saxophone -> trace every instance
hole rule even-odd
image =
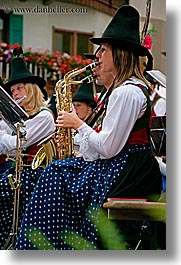
[[[38,145],[40,147],[39,151],[35,155],[31,165],[33,170],[40,166],[45,167],[54,160],[58,159],[62,159],[70,157],[74,157],[74,148],[73,133],[71,128],[58,128],[55,132],[41,141]],[[62,111],[71,112],[72,108],[72,92],[71,85],[78,85],[84,83],[91,83],[96,77],[92,74],[86,77],[81,80],[74,80],[74,76],[75,77],[85,71],[90,70],[90,71],[94,68],[100,64],[98,62],[94,62],[80,69],[75,69],[66,73],[64,76],[64,78],[58,81],[55,86],[55,90],[57,105],[56,103],[57,112]],[[58,140],[60,137],[61,141]]]

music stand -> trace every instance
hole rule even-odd
[[[23,120],[27,120],[29,117],[29,116],[16,102],[0,85],[0,116],[13,131],[14,132],[16,133],[17,125],[18,123],[22,123]]]
[[[164,116],[153,116],[152,118],[151,135],[151,140],[153,145],[154,151],[157,156],[166,156],[166,115]]]

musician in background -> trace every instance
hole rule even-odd
[[[94,80],[95,84],[102,87],[100,94],[97,99],[97,105],[94,111],[96,114],[92,120],[91,121],[88,121],[88,125],[92,127],[96,132],[100,132],[102,130],[102,126],[103,120],[106,114],[107,107],[109,99],[109,97],[111,94],[113,86],[114,78],[114,76],[112,72],[107,72],[101,71],[100,65],[98,65],[98,66],[92,69],[92,74],[96,77]],[[98,62],[97,54],[100,49],[100,45],[95,52],[94,54],[85,53],[84,56],[89,59],[91,59],[96,62],[97,60]]]
[[[93,111],[95,108],[97,104],[96,100],[94,98],[93,84],[91,83],[84,83],[86,84],[81,84],[78,89],[75,93],[72,98],[73,107],[74,107],[76,113],[80,119],[84,121],[89,117],[91,116],[92,118]],[[78,135],[75,131],[74,140],[74,149],[76,157],[79,157],[83,155],[80,153],[79,152],[79,145],[76,140],[76,136],[78,136]]]
[[[38,76],[34,76],[27,68],[24,61],[22,52],[20,48],[14,50],[15,59],[13,58],[11,66],[11,74],[9,82],[3,84],[3,88],[11,95],[14,100],[21,100],[19,104],[26,112],[29,116],[29,119],[25,121],[26,139],[22,144],[24,148],[23,153],[26,155],[22,157],[24,165],[21,175],[21,180],[20,207],[19,222],[25,209],[39,176],[43,169],[41,167],[34,170],[31,167],[33,157],[37,152],[39,148],[37,145],[42,139],[55,131],[55,124],[53,116],[50,110],[46,107],[44,93],[46,82],[44,79]],[[8,170],[4,171],[0,176],[0,249],[3,249],[5,243],[11,231],[13,216],[13,197],[14,195],[7,177],[10,172],[14,174],[14,163],[12,163],[12,167]],[[17,136],[13,134],[11,128],[3,121],[0,122],[0,155],[15,154],[16,150],[16,144]]]
[[[75,93],[72,98],[72,102],[75,110],[77,114],[81,120],[85,121],[88,116],[90,116],[97,104],[94,98],[93,84],[91,83],[84,83],[86,84],[81,84],[78,89]]]
[[[160,84],[159,79],[155,79],[149,74],[145,72],[145,76],[148,81],[149,81],[151,94],[150,96],[152,112],[152,117],[159,117],[166,116],[166,87],[163,87],[161,83]],[[159,164],[160,170],[162,177],[162,184],[161,195],[159,199],[159,201],[164,202],[166,202],[166,145],[165,147],[165,154],[162,156],[157,153],[155,154],[155,158],[156,158]],[[159,231],[158,242],[158,243],[161,248],[162,249],[166,249],[166,224],[161,222],[160,221],[157,225],[157,230]],[[161,134],[160,145],[163,140],[163,138],[162,140],[163,134]],[[166,136],[166,123],[165,125],[165,138]],[[157,129],[164,129],[162,128],[158,127]],[[151,140],[154,142],[154,139]],[[159,139],[160,137],[156,138]],[[166,144],[166,140],[165,143]]]
[[[166,115],[166,88],[164,87],[160,84],[152,77],[150,75],[146,73],[145,76],[145,77],[148,81],[150,84],[150,97],[152,109],[152,116],[162,116]]]
[[[145,76],[148,81],[149,81],[150,85],[151,94],[150,96],[152,112],[152,117],[161,117],[166,115],[166,87],[163,87],[159,80],[154,79],[154,78],[147,73],[146,72]],[[166,191],[166,152],[163,157],[157,155],[159,154],[156,154],[156,158],[159,164],[162,175],[162,193],[165,193]]]

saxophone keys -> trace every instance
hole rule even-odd
[[[16,190],[20,185],[19,184],[15,178],[12,174],[9,174],[8,177],[9,182],[11,186],[12,191],[13,190]]]

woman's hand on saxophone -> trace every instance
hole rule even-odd
[[[83,124],[83,122],[78,116],[76,113],[74,107],[72,111],[72,112],[69,113],[65,111],[59,111],[58,116],[56,122],[56,127],[63,128],[72,128],[76,130]]]

